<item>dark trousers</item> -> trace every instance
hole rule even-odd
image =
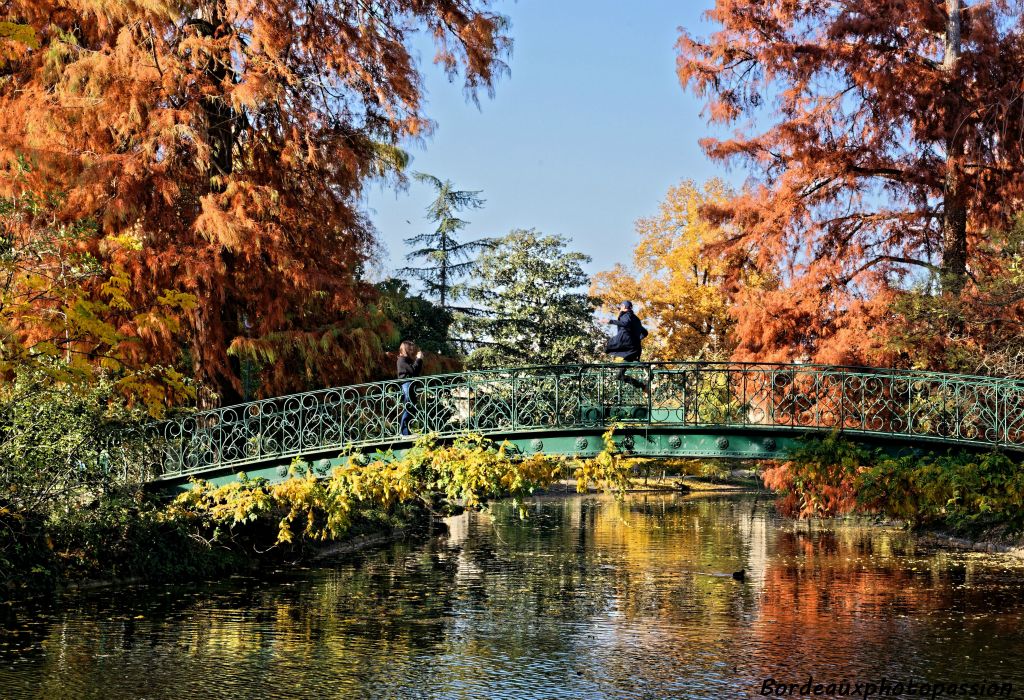
[[[627,366],[621,366],[616,373],[616,380],[627,383],[643,391],[649,391],[648,385],[643,381],[627,375]],[[641,357],[641,351],[638,350],[622,357],[622,363],[632,363],[639,362]]]
[[[402,385],[402,412],[400,420],[400,434],[404,436],[412,435],[409,429],[409,424],[416,411],[415,404],[416,396],[412,382],[404,382]]]

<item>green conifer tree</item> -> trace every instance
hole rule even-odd
[[[456,216],[461,210],[481,208],[485,202],[479,195],[480,191],[456,190],[452,182],[448,180],[443,181],[429,174],[415,173],[414,178],[430,185],[436,190],[437,196],[427,209],[427,219],[437,224],[435,230],[406,239],[405,244],[416,247],[405,257],[409,262],[424,261],[424,265],[404,268],[401,273],[419,280],[428,296],[436,299],[439,307],[444,311],[468,311],[452,305],[464,296],[465,291],[460,281],[476,263],[472,256],[493,246],[493,239],[483,238],[461,243],[455,236],[469,223]]]
[[[478,313],[459,317],[458,325],[474,347],[466,363],[472,367],[497,367],[536,364],[559,364],[593,360],[602,335],[593,322],[593,316],[598,300],[585,293],[591,281],[581,266],[591,261],[585,254],[567,250],[568,240],[558,235],[544,235],[534,230],[514,230],[481,256],[475,283],[467,293]]]

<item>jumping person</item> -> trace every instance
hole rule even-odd
[[[623,301],[620,306],[620,312],[617,319],[609,319],[607,323],[617,326],[618,330],[615,336],[608,341],[607,352],[622,362],[640,362],[642,351],[641,343],[643,339],[647,337],[648,333],[638,317],[634,314],[632,302],[628,301]],[[626,374],[627,367],[623,366],[616,375],[616,379],[630,384],[644,391],[650,390],[647,384]]]
[[[400,423],[400,435],[405,436],[410,436],[409,423],[415,411],[416,394],[413,379],[421,374],[423,354],[412,341],[405,340],[401,343],[397,360],[397,379],[408,380],[402,383],[403,408]]]

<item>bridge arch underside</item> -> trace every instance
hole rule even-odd
[[[624,457],[667,459],[781,460],[787,458],[806,438],[831,434],[834,430],[819,428],[763,428],[719,426],[653,428],[646,426],[619,425],[611,437]],[[167,475],[155,485],[161,490],[174,492],[190,489],[191,479],[198,478],[219,485],[236,481],[242,471],[250,478],[264,478],[274,483],[288,478],[290,466],[297,457],[308,463],[316,475],[326,476],[351,455],[363,455],[355,459],[371,459],[380,452],[388,452],[398,459],[413,445],[408,440],[353,446],[344,458],[338,446],[328,449],[314,449],[304,453],[269,457],[255,463],[226,465],[196,474]],[[589,458],[597,456],[603,449],[603,435],[608,427],[590,427],[511,433],[484,434],[491,440],[509,445],[513,453],[525,456],[540,454],[557,457]],[[931,451],[942,452],[949,450],[985,452],[993,449],[991,445],[966,442],[953,444],[941,439],[900,436],[849,430],[841,433],[846,439],[870,448],[876,448],[891,456],[918,455]],[[439,443],[452,443],[459,435],[437,436]]]

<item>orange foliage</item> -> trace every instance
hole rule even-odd
[[[820,473],[809,476],[796,463],[788,461],[767,467],[762,471],[762,479],[765,486],[781,495],[776,502],[777,509],[783,516],[796,518],[831,517],[852,513],[856,506],[856,472],[845,472],[840,465],[831,465]]]
[[[12,382],[23,368],[39,369],[69,390],[78,382],[92,380],[99,371],[109,376],[133,404],[137,401],[157,416],[168,406],[195,398],[194,386],[174,367],[150,363],[143,342],[171,342],[180,329],[179,318],[193,309],[194,297],[172,290],[158,291],[150,296],[146,308],[130,304],[131,282],[124,269],[116,264],[105,272],[89,252],[96,228],[92,221],[63,223],[53,216],[60,199],[27,196],[13,199],[0,198],[0,378]]]
[[[738,231],[726,247],[754,254],[758,269],[778,271],[780,287],[741,289],[734,301],[739,359],[802,359],[841,363],[891,363],[902,358],[886,340],[903,323],[892,308],[898,297],[914,285],[955,298],[973,298],[972,279],[999,260],[980,249],[990,227],[1007,228],[1024,196],[1024,114],[1020,109],[1024,63],[1024,17],[1017,2],[946,0],[796,0],[784,3],[749,0],[718,0],[707,16],[722,27],[705,42],[684,32],[678,42],[678,75],[683,86],[706,98],[711,123],[768,123],[763,133],[738,132],[731,138],[702,140],[705,151],[716,160],[748,162],[760,176],[740,195],[704,212]],[[951,323],[945,331],[952,336],[964,331]]]
[[[751,626],[752,637],[764,652],[761,662],[765,668],[781,668],[812,649],[816,668],[854,668],[857,662],[857,650],[854,645],[836,644],[835,639],[862,634],[865,614],[884,629],[895,623],[876,611],[899,611],[899,617],[926,616],[951,609],[953,596],[961,594],[954,585],[937,585],[935,580],[949,575],[942,560],[913,559],[913,543],[905,534],[845,526],[840,528],[805,531],[778,531],[773,541],[774,551],[765,569],[757,617]]]
[[[360,208],[360,191],[367,178],[397,176],[405,157],[394,145],[402,138],[426,133],[432,125],[422,113],[419,77],[408,43],[418,26],[426,27],[439,47],[436,59],[454,75],[461,67],[468,92],[491,88],[507,45],[504,17],[485,11],[486,0],[384,0],[372,3],[295,2],[257,3],[241,0],[58,3],[53,0],[14,0],[3,5],[4,18],[21,29],[0,34],[0,173],[0,197],[17,197],[27,192],[63,192],[57,216],[61,221],[95,220],[97,233],[85,246],[107,271],[123,270],[126,302],[136,309],[148,309],[166,289],[195,298],[195,304],[179,310],[179,333],[149,332],[130,318],[120,331],[134,337],[148,362],[178,366],[217,389],[228,402],[239,397],[241,358],[265,368],[264,393],[365,379],[378,373],[389,326],[372,307],[374,295],[359,273],[374,249],[372,230]]]

